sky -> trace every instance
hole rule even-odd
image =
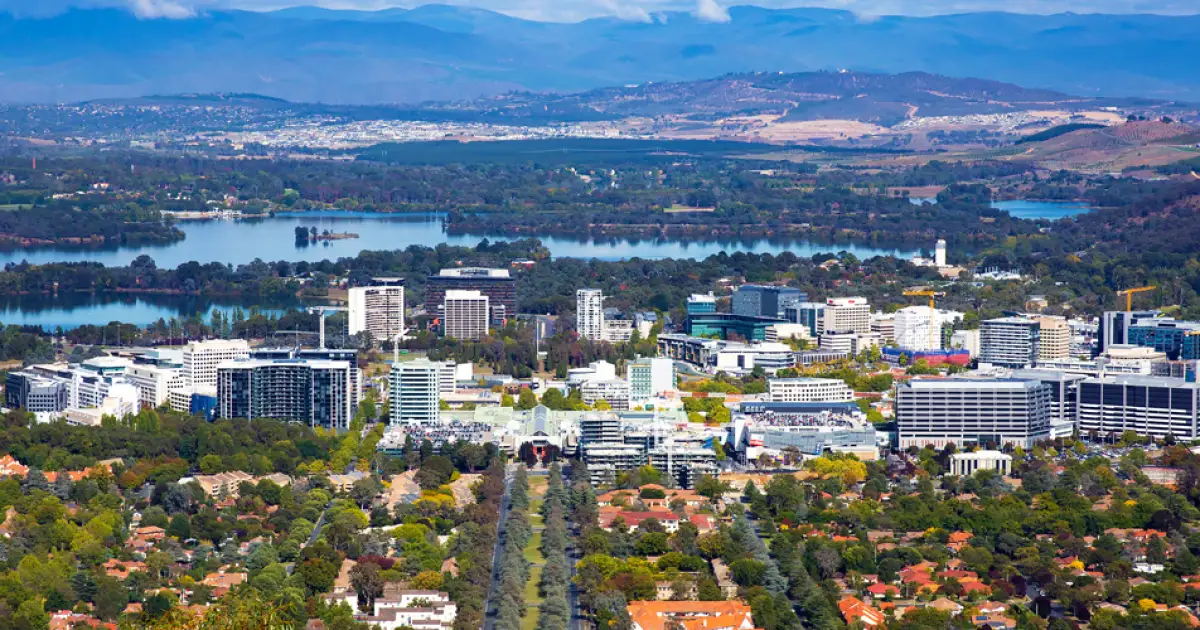
[[[0,0],[0,9],[24,16],[52,15],[70,7],[121,6],[146,19],[183,18],[208,9],[270,10],[291,6],[314,5],[338,9],[377,10],[398,7],[407,8],[428,3],[458,4],[479,7],[528,19],[551,21],[574,21],[596,17],[614,17],[631,20],[648,21],[655,11],[688,11],[702,19],[718,22],[729,20],[728,7],[737,4],[752,4],[772,8],[786,8],[802,6],[844,9],[866,16],[893,15],[930,15],[993,10],[1041,14],[1065,12],[1092,13],[1130,13],[1195,14],[1200,12],[1200,0],[426,0],[50,0]]]

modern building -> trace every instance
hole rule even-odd
[[[795,367],[795,353],[790,346],[781,343],[757,342],[746,344],[729,342],[717,351],[713,363],[708,366],[715,373],[745,374],[760,368],[770,374],[774,374],[779,370]]]
[[[233,340],[211,340],[190,342],[183,350],[183,374],[187,386],[217,386],[217,366],[225,362],[249,358],[250,350],[248,342],[240,339]]]
[[[716,299],[711,291],[707,294],[693,294],[688,297],[686,304],[686,315],[712,313],[716,312]]]
[[[353,287],[348,290],[348,331],[351,336],[365,332],[378,341],[391,340],[405,333],[405,291],[399,279],[374,279],[378,282],[388,283],[364,287]]]
[[[826,304],[817,302],[801,302],[785,308],[785,318],[791,322],[807,326],[811,337],[815,338],[824,332],[824,313]]]
[[[1136,321],[1127,328],[1127,344],[1147,347],[1165,353],[1170,360],[1193,360],[1200,359],[1200,322],[1180,321],[1168,318],[1144,318]]]
[[[222,418],[271,418],[294,421],[334,429],[347,429],[357,409],[358,402],[354,373],[358,366],[349,362],[311,359],[242,359],[219,363],[217,390],[218,407],[217,414]]]
[[[70,388],[68,383],[61,380],[48,377],[28,371],[17,371],[6,374],[4,392],[5,407],[12,409],[24,409],[29,412],[54,414],[63,411],[68,407],[70,399]]]
[[[951,474],[957,476],[968,476],[982,470],[994,471],[1003,476],[1009,475],[1011,471],[1012,457],[999,451],[991,450],[982,450],[980,451],[956,453],[952,454],[950,460]]]
[[[605,319],[603,305],[603,292],[599,289],[578,289],[576,295],[577,299],[576,312],[576,329],[581,337],[593,341],[600,341],[604,339]]]
[[[627,379],[629,383],[629,398],[633,401],[645,401],[675,389],[676,385],[676,377],[674,361],[668,358],[641,358],[627,363]]]
[[[590,406],[594,406],[601,400],[608,404],[611,409],[619,411],[629,410],[630,406],[630,382],[623,379],[613,379],[611,380],[590,380],[580,385],[580,391],[584,402]]]
[[[910,306],[898,310],[895,314],[895,342],[900,348],[919,351],[942,349],[943,331],[945,326],[962,320],[964,315],[960,312],[935,309],[925,306]]]
[[[486,295],[493,310],[499,310],[501,306],[506,316],[511,316],[517,312],[517,299],[516,280],[507,269],[495,269],[472,267],[442,269],[437,275],[428,277],[425,288],[425,311],[431,315],[437,315],[444,304],[445,292],[451,290],[474,290]]]
[[[1077,424],[1078,392],[1079,384],[1087,378],[1085,375],[1052,369],[1045,369],[1039,365],[1039,369],[1017,370],[1012,373],[1013,378],[1038,381],[1050,387],[1051,393],[1050,405],[1051,438],[1070,437],[1075,433]]]
[[[769,317],[779,319],[784,318],[788,307],[808,300],[807,293],[793,287],[766,285],[743,285],[734,291],[731,301],[731,309],[734,314],[755,317]]]
[[[1021,317],[1006,317],[982,321],[980,331],[980,350],[979,359],[980,363],[1009,368],[1025,368],[1035,364],[1039,356],[1041,327],[1037,321]]]
[[[139,400],[141,405],[156,408],[167,404],[170,390],[186,387],[186,381],[182,367],[170,367],[136,362],[125,369],[126,378],[139,390]]]
[[[1129,328],[1141,320],[1158,318],[1159,313],[1155,311],[1109,311],[1102,314],[1097,335],[1098,350],[1102,352],[1112,345],[1126,345],[1130,343],[1128,335]]]
[[[461,340],[481,340],[488,335],[490,316],[489,297],[477,290],[447,290],[445,294],[443,309],[443,336]]]
[[[895,407],[901,448],[930,445],[939,448],[951,443],[961,446],[966,444],[1011,445],[1029,448],[1037,441],[1050,438],[1051,388],[1041,382],[1016,379],[977,379],[973,378],[927,379],[918,378],[897,386]]]
[[[657,336],[657,348],[659,356],[701,367],[715,363],[715,358],[720,349],[726,346],[726,342],[718,340],[673,333],[664,333]]]
[[[862,334],[871,333],[871,317],[870,306],[866,298],[860,297],[846,297],[844,298],[831,298],[827,299],[824,310],[823,325],[825,331],[851,331]]]
[[[936,266],[940,268],[947,266],[946,256],[947,252],[947,242],[943,239],[938,239],[936,244],[934,261]]]
[[[1079,383],[1078,406],[1078,424],[1080,435],[1088,437],[1105,438],[1132,431],[1139,435],[1161,438],[1171,435],[1181,440],[1192,440],[1200,438],[1198,418],[1200,384],[1182,379],[1147,376],[1120,375],[1101,378],[1089,378]]]
[[[701,446],[677,445],[670,439],[664,443],[648,451],[648,462],[667,477],[673,480],[676,485],[686,489],[693,488],[702,475],[717,475],[716,453],[710,448],[705,448]]]
[[[617,474],[636,469],[647,464],[648,460],[647,451],[639,445],[616,442],[605,442],[586,445],[581,444],[584,462],[586,463],[592,485],[596,486],[615,483]]]
[[[1070,351],[1072,335],[1070,327],[1065,318],[1049,317],[1044,316],[1035,318],[1039,325],[1040,333],[1038,355],[1038,363],[1061,360],[1070,357]]]
[[[966,350],[971,358],[977,358],[980,353],[980,330],[959,330],[952,333],[950,341],[950,347]]]
[[[872,317],[871,331],[879,335],[886,343],[894,345],[897,343],[897,319],[896,314],[874,313]]]
[[[779,342],[785,340],[800,340],[811,341],[812,337],[810,335],[808,326],[800,324],[790,323],[775,324],[767,328],[765,341],[770,342]]]
[[[853,391],[845,382],[839,379],[817,378],[772,378],[767,381],[770,402],[787,403],[832,402],[847,402],[853,400]]]
[[[770,317],[760,317],[727,313],[689,314],[686,324],[686,330],[687,334],[698,337],[713,337],[726,340],[731,339],[749,341],[765,341],[768,335],[768,329],[774,325],[788,322],[782,319]]]
[[[602,412],[587,413],[579,420],[580,434],[580,445],[585,448],[592,445],[601,444],[623,443],[620,417],[612,413]]]
[[[420,424],[437,423],[439,416],[441,386],[445,364],[423,360],[393,363],[389,375],[390,423],[395,424]]]

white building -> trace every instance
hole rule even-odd
[[[993,470],[1003,476],[1008,476],[1011,471],[1012,457],[999,451],[991,450],[980,450],[982,451],[957,453],[952,454],[950,460],[951,474],[957,476],[967,476],[981,470]]]
[[[946,325],[963,319],[964,313],[937,309],[931,309],[927,306],[910,306],[898,310],[895,314],[895,337],[896,345],[904,349],[918,351],[937,350],[942,348],[942,329]]]
[[[583,383],[580,388],[583,401],[589,405],[595,405],[599,400],[603,400],[614,410],[622,411],[630,409],[630,382],[622,379],[615,379],[611,380],[592,380]]]
[[[186,384],[190,386],[217,386],[217,367],[219,363],[249,358],[250,350],[248,342],[240,339],[233,340],[209,340],[192,342],[183,349],[183,373]]]
[[[629,398],[634,401],[645,401],[675,389],[675,381],[676,377],[674,362],[668,358],[642,358],[629,363],[627,367],[627,379],[629,383]]]
[[[951,335],[950,344],[951,348],[959,348],[967,351],[972,359],[979,356],[980,346],[980,330],[960,330],[955,332]]]
[[[761,368],[772,375],[779,370],[795,367],[795,353],[790,346],[780,343],[756,342],[749,344],[728,344],[716,352],[712,368],[714,373],[746,374],[757,368]]]
[[[1029,367],[1037,362],[1039,356],[1041,327],[1035,320],[1019,317],[1007,317],[982,321],[981,325],[979,362],[1001,367],[1016,368]]]
[[[901,448],[930,446],[941,448],[948,444],[994,444],[1000,446],[1009,444],[1026,448],[1050,437],[1053,393],[1051,386],[1035,380],[966,378],[938,379],[917,378],[897,386],[895,407]]]
[[[140,404],[156,408],[168,403],[170,391],[174,389],[182,389],[186,383],[182,368],[168,367],[146,364],[136,363],[129,366],[126,370],[126,375],[129,380],[138,390]]]
[[[896,344],[896,314],[874,313],[872,317],[871,331],[880,335],[884,342],[891,344]]]
[[[605,325],[605,320],[603,306],[603,292],[599,289],[578,289],[577,294],[576,327],[579,335],[583,338],[595,341],[603,340]]]
[[[823,331],[852,331],[856,333],[865,334],[871,332],[871,317],[870,306],[866,298],[860,297],[847,297],[845,298],[831,298],[827,299],[824,310]]]
[[[603,323],[602,339],[611,343],[624,343],[631,340],[634,329],[634,321],[626,319],[608,319],[606,318]]]
[[[777,342],[794,339],[801,340],[811,340],[812,338],[808,325],[792,323],[782,323],[768,326],[765,332],[765,341],[770,342]]]
[[[69,408],[63,411],[62,417],[69,424],[87,426],[99,426],[102,422],[104,417],[108,416],[118,419],[137,413],[139,405],[137,388],[128,383],[121,382],[112,385],[109,389],[106,396],[96,405],[85,408]]]
[[[478,291],[470,290],[446,290],[444,301],[444,321],[443,330],[446,337],[464,340],[480,340],[487,336],[490,310],[489,297]]]
[[[410,424],[437,423],[439,415],[440,390],[445,364],[421,360],[395,363],[391,366],[389,384],[391,424],[401,423]]]
[[[357,613],[355,619],[379,630],[398,630],[402,628],[412,628],[422,630],[451,630],[456,619],[457,607],[446,592],[414,590],[395,590],[385,587],[384,593],[375,599],[373,610],[359,611],[357,593],[351,588],[325,596],[329,605],[345,604]]]
[[[853,400],[853,391],[845,382],[839,379],[815,378],[772,378],[767,381],[769,398],[771,402],[848,402]]]
[[[405,332],[405,292],[402,286],[385,285],[386,286],[353,287],[348,290],[348,322],[349,334],[354,335],[366,331],[377,341],[391,340]]]
[[[601,360],[590,363],[587,367],[573,368],[568,370],[568,376],[567,381],[569,386],[577,387],[586,382],[593,381],[613,380],[617,378],[615,365],[606,361]]]
[[[947,248],[947,242],[943,239],[939,239],[936,244],[934,262],[937,267],[942,268],[947,266],[946,258]]]

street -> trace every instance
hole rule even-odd
[[[497,526],[497,537],[493,550],[492,571],[486,603],[483,630],[493,630],[495,621],[494,599],[499,580],[500,562],[500,554],[503,544],[509,509],[509,496],[513,479],[513,465],[506,466],[504,494],[501,499],[499,519]]]

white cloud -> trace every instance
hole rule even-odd
[[[695,17],[702,20],[712,22],[729,22],[731,19],[729,12],[724,8],[718,4],[717,0],[697,0],[696,7],[694,13]]]
[[[178,19],[189,17],[195,14],[192,8],[171,0],[129,0],[130,8],[138,17],[149,19],[161,18]]]

